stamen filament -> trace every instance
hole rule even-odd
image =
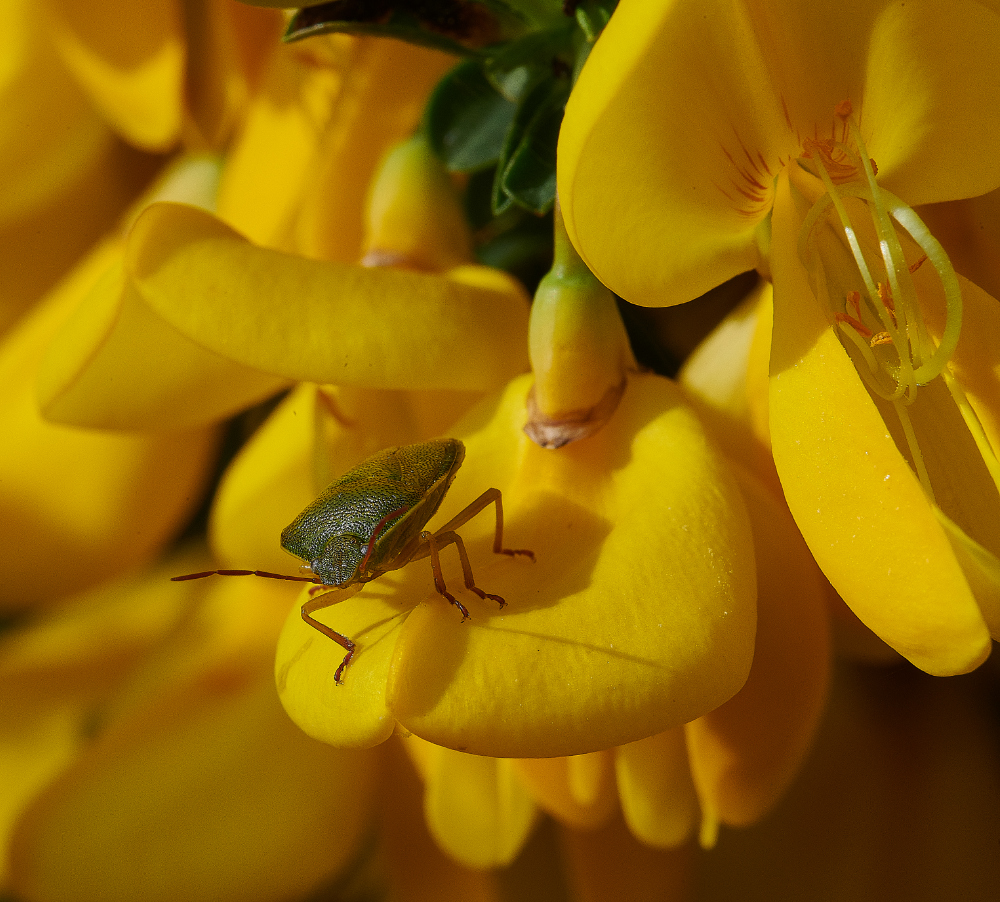
[[[832,203],[837,213],[854,257],[869,297],[877,295],[877,287],[871,275],[865,258],[839,193],[832,180],[821,161],[817,157],[817,169],[826,189],[826,195],[818,200],[807,218],[807,224],[813,225],[828,204]],[[811,215],[820,204],[824,204],[824,208],[816,212],[816,216]]]
[[[896,401],[894,406],[900,421],[919,481],[929,499],[934,502],[934,495],[930,480],[916,436],[906,408],[903,403]]]

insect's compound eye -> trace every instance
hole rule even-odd
[[[323,548],[321,555],[310,563],[311,570],[327,585],[343,585],[354,578],[365,554],[367,544],[359,537],[352,534],[341,534],[332,537]]]

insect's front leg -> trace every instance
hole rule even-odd
[[[323,608],[328,607],[345,599],[341,597],[332,600],[328,600],[330,593],[309,599],[301,607],[301,616],[305,622],[335,642],[346,650],[346,654],[334,674],[335,683],[339,685],[343,683],[343,672],[354,656],[356,646],[353,641],[312,617],[312,613]]]

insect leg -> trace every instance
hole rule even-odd
[[[532,551],[525,549],[508,549],[503,547],[503,521],[502,498],[501,492],[495,488],[491,488],[486,491],[449,521],[441,527],[437,534],[442,534],[453,531],[466,523],[491,504],[495,504],[496,516],[496,524],[493,548],[494,553],[500,553],[512,556],[519,555],[524,555],[535,561],[535,556]]]
[[[353,658],[356,646],[354,642],[350,639],[310,616],[315,611],[329,606],[346,599],[342,596],[332,600],[327,600],[329,593],[310,599],[301,606],[301,619],[345,649],[346,654],[334,674],[335,683],[339,685],[343,683],[342,675],[344,670]]]
[[[454,543],[460,557],[466,588],[473,592],[483,599],[489,598],[497,602],[502,609],[507,603],[501,596],[484,592],[475,585],[470,561],[463,541],[460,535],[454,531],[439,531],[430,537],[428,541],[431,549],[432,563],[437,560],[440,549]],[[435,571],[435,582],[437,586],[437,575],[440,571],[439,563]],[[446,593],[442,592],[457,606],[458,602]],[[437,590],[441,592],[441,586]],[[465,612],[466,618],[469,613]]]

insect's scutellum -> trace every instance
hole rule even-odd
[[[301,619],[345,649],[344,657],[334,674],[338,685],[357,648],[353,641],[312,617],[313,613],[354,595],[322,590],[355,588],[420,558],[430,557],[436,591],[462,612],[463,621],[470,616],[468,609],[447,590],[440,565],[440,551],[453,544],[459,556],[466,588],[481,598],[495,600],[502,609],[507,603],[501,596],[484,592],[475,585],[471,564],[463,540],[456,530],[492,504],[496,511],[493,553],[534,557],[531,550],[503,548],[502,496],[499,490],[491,487],[433,534],[423,530],[440,505],[465,457],[465,446],[457,439],[442,439],[385,450],[364,461],[335,481],[282,532],[281,546],[304,561],[304,568],[313,576],[290,576],[258,570],[213,570],[173,577],[176,582],[217,575],[258,577],[313,583],[309,599],[301,606]]]

